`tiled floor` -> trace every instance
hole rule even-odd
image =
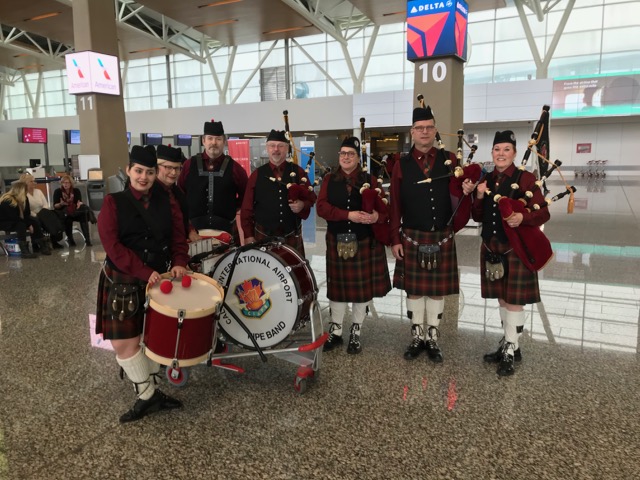
[[[103,251],[100,247],[67,249],[33,260],[0,259],[0,479],[210,479],[280,478],[285,479],[365,478],[404,479],[631,479],[640,477],[640,420],[640,372],[638,354],[640,303],[640,178],[608,178],[598,183],[577,179],[576,212],[566,215],[566,201],[555,202],[545,231],[554,244],[555,258],[540,274],[542,303],[528,307],[522,361],[512,378],[497,378],[494,367],[482,363],[482,355],[496,347],[501,334],[495,303],[480,298],[477,231],[470,228],[457,237],[461,274],[461,295],[447,298],[441,344],[446,358],[442,365],[429,364],[424,357],[409,363],[401,357],[410,335],[402,294],[396,290],[374,303],[374,310],[362,329],[363,354],[349,357],[343,349],[323,355],[321,373],[303,396],[293,390],[296,366],[270,356],[266,364],[253,357],[234,361],[248,371],[242,375],[199,365],[191,368],[188,383],[181,389],[166,385],[161,388],[185,402],[182,410],[150,416],[134,424],[119,426],[118,417],[134,402],[131,386],[120,380],[112,351],[91,346],[89,315],[95,312],[95,292]],[[316,245],[307,245],[308,258],[320,286],[319,300],[326,320],[323,231],[319,222]]]

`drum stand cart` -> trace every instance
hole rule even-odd
[[[328,337],[328,333],[324,332],[321,310],[316,298],[317,294],[317,285],[314,294],[314,298],[309,307],[308,321],[274,348],[264,349],[260,348],[245,325],[226,303],[228,286],[233,276],[237,258],[239,254],[257,245],[249,244],[236,249],[234,260],[225,285],[221,285],[225,294],[219,309],[226,308],[227,313],[231,315],[252,339],[255,348],[251,349],[225,337],[223,332],[218,333],[218,321],[215,326],[213,344],[205,365],[241,373],[245,371],[242,367],[224,362],[229,359],[258,356],[266,363],[268,355],[285,360],[298,366],[294,380],[294,390],[300,394],[306,392],[310,380],[319,375],[323,347]],[[188,369],[179,367],[179,363],[175,362],[166,368],[166,377],[170,383],[176,386],[183,386],[188,378]],[[216,353],[216,346],[223,341],[223,351]],[[241,350],[234,351],[235,347]]]

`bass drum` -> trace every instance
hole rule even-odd
[[[307,261],[303,258],[291,247],[278,243],[268,243],[259,248],[253,248],[238,254],[233,277],[229,278],[233,262],[238,251],[231,251],[219,259],[211,274],[212,278],[222,285],[228,285],[227,296],[219,316],[219,326],[228,337],[240,345],[251,349],[255,348],[246,332],[226,309],[231,309],[249,330],[260,348],[269,348],[279,344],[308,321],[311,302],[316,299],[318,290],[315,278]]]

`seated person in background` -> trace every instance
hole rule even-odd
[[[92,246],[90,238],[88,223],[89,217],[89,208],[82,202],[80,190],[75,188],[72,178],[66,174],[61,177],[61,187],[55,190],[53,200],[56,211],[63,215],[65,231],[69,245],[76,246],[72,233],[73,225],[74,220],[80,222],[81,227],[85,240],[87,246]]]
[[[26,183],[27,187],[27,197],[29,201],[31,216],[38,221],[41,227],[51,235],[51,247],[59,249],[64,247],[58,243],[62,238],[63,226],[58,216],[51,209],[48,201],[44,194],[40,189],[36,188],[36,182],[34,177],[28,173],[20,175],[19,181]]]
[[[51,251],[48,245],[44,240],[41,227],[37,221],[31,217],[29,203],[27,196],[27,184],[19,181],[14,183],[9,191],[0,197],[0,230],[4,230],[7,232],[16,231],[18,236],[19,244],[22,258],[33,258],[37,257],[37,253],[31,253],[29,247],[26,237],[28,232],[32,235],[34,243],[40,247],[40,251],[45,255],[51,255]]]

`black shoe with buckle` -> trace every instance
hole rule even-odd
[[[151,413],[157,412],[162,410],[180,408],[182,407],[182,402],[169,396],[168,396],[159,390],[155,390],[153,396],[147,400],[138,399],[131,409],[120,417],[120,423],[126,423],[138,420]]]
[[[361,353],[362,349],[359,332],[360,332],[360,325],[354,323],[351,327],[350,335],[347,350],[347,354],[357,354]]]
[[[323,347],[323,351],[330,351],[337,347],[337,346],[342,345],[343,341],[342,334],[338,335],[334,332],[337,330],[341,331],[341,327],[338,323],[331,322],[329,325],[329,335]]]
[[[432,361],[436,363],[443,363],[443,355],[437,343],[437,339],[439,335],[438,327],[432,326],[428,326],[428,337],[425,342],[428,358]]]
[[[500,376],[509,376],[515,373],[514,359],[515,355],[512,355],[514,344],[505,341],[502,352],[500,362],[497,369],[497,374]]]
[[[495,352],[488,353],[483,356],[483,360],[488,363],[498,363],[502,360],[503,347],[505,339],[504,337],[500,340],[500,344],[498,348]],[[515,350],[514,349],[514,353],[513,357],[515,362],[519,362],[522,360],[522,356],[521,349],[519,348]]]
[[[426,347],[425,342],[421,337],[424,335],[424,331],[421,325],[413,324],[411,328],[413,338],[411,344],[409,345],[404,353],[404,358],[407,360],[414,360],[419,356],[421,352],[425,351]]]

